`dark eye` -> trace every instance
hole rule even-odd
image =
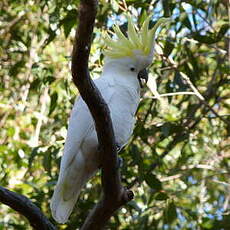
[[[134,72],[136,70],[134,69],[136,68],[132,67],[131,66],[130,71]]]

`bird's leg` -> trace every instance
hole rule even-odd
[[[122,158],[118,156],[117,161],[118,161],[117,164],[117,168],[122,168],[123,166],[123,158]]]
[[[123,159],[122,158],[118,156],[117,159],[118,160],[117,164],[117,168],[121,168],[123,165]],[[121,145],[119,145],[116,141],[116,149],[118,154],[119,154],[122,148]]]

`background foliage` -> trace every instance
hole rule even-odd
[[[227,0],[154,1],[146,0],[127,0],[128,11],[137,17],[140,25],[147,15],[154,12],[153,23],[160,17],[169,16],[174,19],[170,27],[163,29],[158,39],[158,49],[149,73],[156,77],[160,94],[184,91],[191,91],[187,83],[183,80],[181,73],[187,75],[203,96],[207,105],[194,95],[181,95],[168,98],[168,104],[165,108],[158,100],[152,98],[147,87],[142,90],[143,97],[137,112],[137,123],[130,142],[121,153],[125,164],[121,170],[125,186],[132,187],[135,194],[135,200],[131,202],[112,218],[108,228],[137,230],[142,229],[173,229],[177,230],[200,229],[230,229],[230,183],[229,120],[229,63],[228,50],[229,44],[227,33],[230,8]],[[71,80],[69,65],[76,20],[78,0],[63,1],[59,0],[1,0],[0,5],[0,56],[1,62],[0,77],[0,177],[1,185],[27,196],[31,199],[50,217],[49,202],[56,180],[66,132],[68,117],[77,92]],[[126,24],[123,15],[125,6],[124,1],[100,0],[91,54],[90,67],[95,78],[100,74],[103,61],[101,34],[102,30],[110,28],[116,20],[125,30]],[[101,190],[99,173],[87,185],[82,193],[76,209],[67,225],[59,225],[60,229],[76,229],[82,224],[89,211],[97,201]],[[0,205],[0,229],[30,229],[28,222],[8,207]],[[216,113],[210,111],[210,106]]]

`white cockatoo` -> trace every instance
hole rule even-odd
[[[109,107],[117,144],[120,148],[126,144],[132,133],[135,121],[135,113],[140,100],[140,94],[141,78],[147,79],[147,74],[146,69],[152,62],[154,51],[154,42],[156,29],[168,20],[162,17],[151,30],[149,28],[150,16],[145,20],[140,30],[137,30],[130,17],[127,15],[128,25],[127,37],[123,34],[116,24],[113,28],[115,35],[113,40],[107,33],[104,39],[107,48],[104,53],[105,55],[105,62],[101,76],[94,81]],[[94,121],[83,99],[79,96],[76,100],[70,117],[66,141],[64,148],[64,154],[61,161],[60,172],[51,202],[51,208],[52,214],[55,220],[60,223],[65,223],[68,219],[78,198],[80,192],[82,188],[86,183],[96,172],[100,166],[97,134],[95,128]]]

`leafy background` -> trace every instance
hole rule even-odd
[[[124,9],[127,5],[129,13],[138,18],[137,23],[141,24],[148,14],[153,13],[152,23],[162,16],[169,16],[174,19],[170,26],[163,29],[157,39],[158,49],[149,72],[157,78],[158,90],[161,94],[184,91],[191,91],[187,83],[183,80],[181,73],[187,76],[205,98],[205,103],[194,95],[182,95],[165,98],[168,104],[165,108],[160,101],[153,99],[146,86],[142,91],[143,98],[137,112],[137,122],[132,138],[121,154],[125,164],[121,170],[124,185],[131,187],[135,194],[135,199],[115,214],[108,225],[108,229],[129,229],[133,230],[146,229],[171,229],[175,230],[202,229],[210,229],[215,230],[230,229],[230,185],[229,176],[230,172],[229,131],[229,59],[228,20],[230,9],[227,0],[192,0],[188,1],[130,0],[125,1],[100,0],[90,60],[90,69],[94,77],[99,76],[103,63],[103,45],[101,38],[102,31],[111,27],[115,21],[125,30]],[[1,0],[0,5],[0,57],[1,61],[0,74],[0,177],[1,185],[25,195],[35,202],[50,219],[49,202],[57,177],[71,107],[78,93],[72,82],[69,65],[79,0],[62,1],[58,0]],[[59,225],[60,229],[75,229],[81,226],[89,211],[98,200],[101,192],[100,173],[87,184],[69,221],[66,225]],[[27,220],[4,205],[0,205],[0,229],[30,229]]]

